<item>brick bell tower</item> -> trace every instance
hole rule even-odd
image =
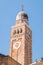
[[[9,53],[10,57],[11,57],[18,62],[23,65],[30,65],[28,64],[32,63],[32,32],[30,28],[29,27],[28,20],[28,16],[25,11],[21,11],[17,14],[16,19],[16,25],[12,27],[11,33],[10,46],[10,55]]]

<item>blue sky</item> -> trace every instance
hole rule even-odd
[[[27,13],[29,18],[29,25],[32,30],[32,56],[33,62],[36,61],[37,58],[39,60],[42,56],[43,58],[43,0],[0,0],[0,53],[7,55],[9,54],[10,41],[11,29],[12,26],[15,25],[16,21],[16,16],[19,11],[21,11],[21,6],[24,5],[24,9]]]

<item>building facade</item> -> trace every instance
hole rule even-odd
[[[16,19],[16,25],[14,26],[12,26],[11,34],[10,45],[10,52],[9,56],[11,57],[18,62],[23,65],[30,65],[28,64],[32,63],[32,32],[29,26],[29,22],[28,24],[29,20],[28,22],[28,16],[26,12],[25,11],[21,11],[17,14]]]

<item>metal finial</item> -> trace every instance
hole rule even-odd
[[[24,10],[24,6],[22,4],[22,12]]]

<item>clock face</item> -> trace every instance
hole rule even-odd
[[[13,42],[13,49],[18,49],[20,47],[21,43],[22,42]]]

